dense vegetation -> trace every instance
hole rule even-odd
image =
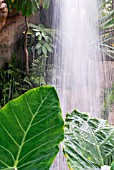
[[[0,111],[0,150],[2,154],[0,157],[0,169],[17,169],[30,170],[34,169],[39,170],[46,169],[44,170],[49,170],[52,163],[59,150],[58,144],[64,139],[63,145],[64,149],[64,153],[67,158],[68,165],[70,169],[81,170],[100,170],[102,166],[107,165],[111,166],[112,162],[114,159],[114,127],[110,126],[105,120],[101,120],[96,118],[90,118],[88,114],[82,113],[75,110],[71,113],[66,115],[65,126],[62,117],[61,110],[58,96],[54,88],[49,86],[42,86],[44,87],[35,88],[27,92],[21,96],[11,101],[4,106]]]
[[[9,12],[13,9],[20,11],[25,18],[26,24],[24,49],[26,58],[25,63],[23,63],[17,59],[18,57],[14,55],[10,63],[6,63],[0,70],[0,108],[0,153],[0,169],[9,169],[40,170],[49,169],[54,159],[59,151],[58,145],[63,141],[63,152],[67,159],[67,162],[70,169],[85,170],[100,170],[102,166],[107,165],[111,166],[111,170],[114,170],[114,127],[110,126],[107,121],[95,118],[90,118],[88,114],[81,113],[76,110],[66,116],[65,123],[63,120],[61,112],[60,103],[56,90],[52,87],[48,86],[38,87],[47,84],[46,80],[47,72],[50,72],[50,67],[47,63],[47,59],[54,49],[53,40],[53,35],[55,38],[56,31],[46,27],[43,24],[35,25],[28,23],[27,18],[29,16],[36,13],[40,6],[48,9],[50,0],[30,0],[26,1],[20,0],[6,0]],[[114,60],[114,44],[113,40],[114,36],[114,4],[112,0],[102,0],[99,4],[99,23],[101,43],[101,50],[109,59]],[[114,87],[112,86],[110,90],[108,89],[105,90],[105,99],[103,104],[104,118],[108,118],[108,113],[109,109],[114,102]]]
[[[109,60],[113,61],[114,59],[114,1],[112,0],[102,0],[99,7],[99,25],[101,34],[100,38],[100,42],[102,54],[103,56],[103,60]],[[113,88],[114,84],[112,84],[112,87],[106,88],[104,94],[103,112],[103,117],[104,119],[108,119],[109,114],[114,103],[114,90]]]
[[[52,42],[52,38],[55,33],[55,31],[51,29],[47,28],[41,24],[37,25],[29,24],[29,27],[25,34],[26,34],[24,38],[26,42],[23,44],[24,48],[25,56],[25,62],[24,66],[22,62],[17,59],[21,56],[12,56],[12,59],[10,63],[6,63],[0,70],[0,77],[1,81],[0,86],[0,107],[4,106],[7,102],[18,96],[22,94],[26,91],[32,88],[47,84],[46,83],[46,76],[50,71],[51,67],[47,64],[47,59],[48,57],[53,51],[54,46]],[[26,2],[28,4],[21,5],[25,2],[24,1],[5,1],[7,2],[9,11],[11,11],[13,7],[14,8],[18,10],[21,10],[23,15],[26,16],[30,15],[36,12],[36,8],[31,9],[28,13],[23,13],[23,11],[28,11],[26,10],[25,9],[26,5],[30,5],[31,2],[34,8],[34,2],[35,3],[37,2],[35,1],[30,1]],[[45,1],[38,1],[37,4],[37,9],[40,8],[40,5],[43,5],[44,8],[47,8],[49,5],[49,1],[43,0]],[[23,9],[20,9],[22,5]],[[20,5],[20,8],[19,7],[18,5]]]
[[[99,24],[102,35],[101,33],[101,42],[102,52],[106,55],[113,59],[114,59],[114,4],[113,0],[107,0],[109,1],[104,0],[100,5],[99,10]]]

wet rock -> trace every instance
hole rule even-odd
[[[24,35],[23,33],[25,30],[25,18],[19,13],[14,10],[12,13],[8,14],[7,20],[5,25],[3,29],[1,30],[0,35],[0,68],[6,62],[10,61],[11,57],[11,56],[15,54],[18,58],[22,57],[23,52],[22,49],[23,43],[22,39]],[[35,15],[30,17],[29,20],[30,23],[37,24],[39,23],[39,10],[38,13]],[[20,54],[21,52],[19,51],[22,51],[22,54]]]
[[[19,53],[18,51],[18,47],[17,45],[18,41],[20,41],[21,40],[23,35],[23,31],[25,30],[25,24],[24,17],[20,16],[21,17],[16,17],[14,20],[14,18],[10,21],[13,22],[8,25],[4,27],[0,33],[0,67],[2,67],[2,65],[6,62],[10,61],[12,55],[15,54],[15,55]]]
[[[4,0],[0,0],[0,32],[2,30],[6,23],[6,20],[8,15],[8,11],[6,3],[4,3]]]

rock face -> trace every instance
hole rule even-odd
[[[3,64],[11,59],[11,56],[14,54],[16,54],[17,57],[21,57],[21,53],[20,55],[19,52],[23,53],[22,48],[20,50],[19,44],[21,41],[21,48],[23,43],[22,41],[22,37],[24,36],[23,32],[25,31],[25,19],[21,14],[16,12],[17,11],[13,11],[12,13],[8,15],[6,22],[4,29],[3,27],[0,33],[0,66],[1,68]],[[39,11],[37,14],[29,18],[29,20],[31,23],[38,24],[39,22]]]
[[[4,0],[0,0],[0,32],[2,30],[6,23],[6,20],[8,15],[8,11],[6,3],[4,3]]]
[[[15,16],[15,18],[12,18],[14,17],[8,19],[8,25],[5,26],[7,27],[4,27],[0,33],[0,67],[5,63],[3,62],[9,61],[12,55],[13,51],[15,51],[16,45],[14,44],[22,38],[22,34],[25,28],[25,24],[24,17],[20,16]]]
[[[114,105],[112,109],[112,110],[109,115],[109,123],[114,126]]]

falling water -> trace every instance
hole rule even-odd
[[[53,74],[52,83],[57,89],[59,93],[61,100],[62,110],[64,115],[69,112],[76,108],[82,112],[90,112],[92,116],[100,117],[100,103],[102,99],[101,95],[102,83],[102,60],[100,52],[99,38],[99,34],[97,22],[97,17],[98,13],[97,6],[97,0],[62,0],[57,2],[53,0],[54,5],[54,16],[53,27],[59,30],[59,41],[57,40],[55,44],[56,48],[54,58],[54,69]],[[59,155],[57,160],[56,165],[54,165],[52,169],[57,170],[66,170],[61,155]]]
[[[81,0],[60,0],[58,6],[58,8],[56,3],[55,5],[54,26],[59,29],[61,38],[60,43],[56,42],[56,48],[54,61],[54,65],[53,84],[58,88],[59,94],[61,98],[63,113],[71,111],[75,108],[81,111],[90,112],[94,116],[100,117],[100,102],[101,98],[102,66],[102,62],[99,45],[99,34],[97,24],[97,15],[98,13],[96,0],[87,0],[89,1]]]

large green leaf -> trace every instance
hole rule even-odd
[[[56,92],[54,88],[49,86],[43,86],[45,87],[36,88],[31,90],[27,92],[21,96],[11,101],[3,107],[0,111],[0,169],[8,170],[12,169],[27,170],[48,170],[52,163],[59,150],[58,144],[63,140],[63,120],[61,115],[61,111],[58,97]]]
[[[105,163],[108,159],[109,158],[114,159],[114,129],[112,126],[108,125],[107,121],[89,117],[88,114],[82,113],[77,112],[79,111],[74,111],[70,114],[67,114],[66,121],[65,129],[64,150],[65,155],[66,155],[69,167],[73,170],[99,170]]]
[[[114,161],[111,165],[111,170],[114,170]]]
[[[18,11],[21,11],[23,16],[29,16],[36,13],[38,8],[39,8],[40,2],[40,0],[6,0],[7,4],[8,3],[14,8]]]
[[[42,2],[43,9],[44,8],[48,8],[49,6],[50,0],[7,0],[5,1],[9,4],[12,4],[10,5],[18,11],[21,11],[23,16],[29,16],[36,13]]]

